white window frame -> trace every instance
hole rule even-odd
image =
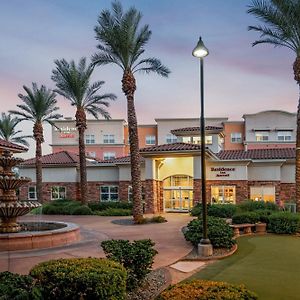
[[[264,142],[269,141],[269,132],[267,131],[256,131],[255,134],[255,140],[258,142]]]
[[[192,136],[191,139],[191,143],[196,144],[201,144],[201,137],[199,136]],[[205,144],[208,145],[212,145],[213,143],[213,139],[212,135],[206,135],[205,138]]]
[[[231,143],[242,143],[242,133],[240,132],[232,132],[231,135]]]
[[[95,135],[93,134],[86,134],[85,137],[85,143],[88,144],[95,144]]]
[[[277,140],[280,141],[292,141],[292,131],[289,131],[285,130],[287,131],[281,130],[283,131],[278,131],[277,134]],[[281,136],[282,138],[282,139],[280,138]]]
[[[132,187],[130,184],[128,187],[128,202],[131,203],[132,203]],[[145,200],[145,190],[143,185],[142,187],[142,201],[144,204]]]
[[[256,201],[267,201],[269,200],[265,200],[264,197],[265,196],[270,195],[268,196],[272,195],[274,199],[274,201],[272,200],[271,202],[275,202],[276,200],[276,193],[275,186],[269,185],[263,185],[259,186],[259,185],[257,186],[250,186],[250,199]],[[272,189],[272,194],[270,194],[264,191],[266,189]],[[260,194],[260,197],[258,198],[254,198],[253,195],[254,194]],[[253,190],[256,189],[260,191],[254,193]]]
[[[37,197],[36,186],[29,186],[28,189],[28,200],[37,200]],[[33,198],[29,196],[31,195],[29,194],[34,194],[34,197]],[[34,189],[34,191],[30,191],[30,189]]]
[[[67,190],[65,186],[52,186],[51,189],[51,200],[61,200],[66,199],[66,196]],[[58,196],[57,197],[53,197],[53,195],[55,192]],[[60,191],[60,189],[64,189],[64,192]],[[55,188],[59,189],[57,190],[59,191],[54,191]],[[63,194],[63,197],[60,197],[61,194]]]
[[[174,135],[170,133],[166,135],[166,142],[167,144],[176,143],[177,141],[177,137]]]
[[[114,152],[104,152],[103,155],[103,159],[106,160],[112,159],[116,158],[116,153]]]
[[[145,144],[148,145],[155,145],[156,143],[156,136],[154,135],[146,135],[145,140]]]
[[[106,144],[115,144],[115,135],[113,134],[104,134],[103,137],[103,143]]]
[[[234,185],[212,185],[211,188],[211,204],[218,203],[218,204],[222,204],[226,205],[227,203],[236,204],[236,186]],[[222,190],[222,200],[216,199],[216,202],[213,201],[213,196],[212,189],[214,188],[218,188]],[[233,188],[234,195],[233,196],[233,200],[232,202],[226,201],[225,196],[225,188]]]
[[[119,186],[115,185],[103,185],[101,186],[100,187],[100,201],[103,202],[119,202]],[[103,199],[102,195],[106,195],[106,194],[108,195],[108,199]],[[108,188],[108,191],[106,192],[102,192],[103,187],[104,188]],[[112,189],[115,188],[117,189],[117,192],[112,192]],[[112,199],[112,195],[117,195],[117,198]]]

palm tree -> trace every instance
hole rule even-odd
[[[143,215],[141,196],[141,182],[140,159],[137,126],[137,121],[134,102],[134,96],[136,89],[135,73],[139,72],[148,73],[154,72],[166,78],[170,72],[157,58],[140,58],[145,51],[145,47],[151,36],[151,32],[148,25],[140,26],[140,22],[142,17],[141,13],[132,6],[128,11],[124,12],[120,2],[112,2],[112,13],[108,10],[103,10],[98,17],[98,25],[95,27],[96,37],[99,43],[97,47],[100,51],[92,56],[92,60],[95,65],[115,64],[121,68],[123,72],[122,83],[122,89],[127,99],[127,109],[130,147],[131,165],[131,174],[133,194],[133,201],[134,205],[133,212],[134,221],[137,222]]]
[[[294,78],[300,88],[300,0],[272,0],[268,1],[260,0],[253,0],[248,10],[248,13],[253,15],[265,23],[265,25],[249,26],[249,30],[257,31],[260,35],[260,39],[254,42],[253,46],[260,44],[270,44],[276,47],[285,47],[295,52],[296,58],[293,65]],[[296,171],[295,175],[296,183],[296,193],[297,211],[300,211],[300,100],[299,98],[297,114],[297,127],[296,150]]]
[[[48,123],[53,126],[53,122],[52,120],[61,118],[63,116],[55,112],[59,109],[56,105],[57,104],[56,95],[51,89],[48,89],[43,85],[39,88],[36,83],[32,83],[32,89],[31,89],[24,85],[23,88],[27,95],[19,94],[18,96],[23,102],[23,104],[18,104],[17,106],[20,110],[14,110],[8,111],[19,118],[20,122],[25,120],[33,122],[33,137],[36,142],[36,183],[37,199],[41,202],[43,202],[42,193],[42,166],[41,162],[42,154],[42,148],[41,146],[44,141],[43,130],[43,123]]]
[[[1,114],[0,123],[0,138],[1,138],[9,142],[11,142],[24,145],[24,146],[29,147],[29,144],[26,139],[28,138],[32,138],[32,136],[28,135],[26,135],[16,136],[22,132],[22,130],[17,130],[16,132],[16,128],[17,124],[21,121],[16,117],[12,117],[11,115],[4,113]]]
[[[100,95],[97,93],[104,83],[104,81],[98,81],[90,85],[90,81],[94,68],[91,64],[87,65],[86,62],[86,58],[81,58],[77,67],[73,59],[69,64],[65,59],[55,61],[56,68],[52,72],[52,79],[56,84],[57,89],[55,91],[71,102],[71,105],[76,107],[76,124],[79,134],[79,147],[80,169],[80,178],[81,200],[82,204],[87,202],[87,186],[86,159],[84,134],[87,127],[86,112],[98,119],[99,114],[106,119],[110,119],[110,115],[105,108],[109,106],[109,102],[106,100],[115,100],[116,98],[115,94],[108,93]]]

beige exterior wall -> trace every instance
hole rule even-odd
[[[248,172],[247,167],[248,163],[240,162],[235,163],[233,162],[217,162],[219,163],[212,162],[208,162],[207,165],[206,169],[207,175],[207,180],[228,181],[228,180],[232,181],[233,180],[247,180],[248,178]]]
[[[284,183],[295,183],[295,165],[293,164],[283,164],[281,168],[281,182]]]
[[[119,170],[119,180],[122,181],[131,181],[131,170],[130,165],[120,165],[118,166]],[[144,165],[141,165],[141,180],[144,181],[145,179],[145,169]]]
[[[118,167],[101,167],[103,168],[95,167],[88,167],[87,170],[87,180],[90,181],[112,181],[114,182],[119,181],[119,172]]]
[[[248,180],[251,181],[280,181],[281,179],[281,169],[282,163],[275,163],[259,162],[257,163],[253,163],[249,165],[248,172]]]

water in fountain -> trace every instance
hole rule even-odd
[[[36,201],[18,201],[16,194],[16,190],[23,185],[24,185],[31,181],[31,179],[26,177],[19,177],[19,179],[11,169],[21,163],[24,159],[13,157],[9,150],[5,150],[0,158],[0,166],[2,170],[0,168],[0,216],[1,220],[0,227],[0,233],[13,233],[21,231],[21,226],[17,222],[17,217],[23,216],[29,212],[34,208],[40,207],[42,205]]]

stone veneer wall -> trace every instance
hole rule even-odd
[[[295,200],[296,198],[296,187],[295,183],[281,183],[280,186],[280,199],[286,202],[290,202],[291,200]]]
[[[157,180],[147,179],[146,178],[145,185],[145,202],[146,200],[145,209],[145,213],[155,213],[162,212],[163,210],[163,193],[162,182]]]
[[[281,184],[280,181],[248,181],[248,199],[250,199],[250,187],[253,186],[275,186],[275,200],[277,203],[280,199],[281,188]]]

